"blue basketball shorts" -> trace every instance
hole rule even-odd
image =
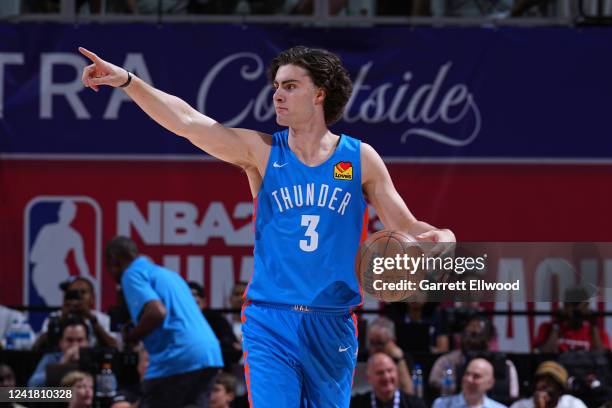
[[[243,307],[242,316],[243,349],[246,381],[251,408],[307,408],[349,407],[352,383],[358,348],[356,318],[349,310],[326,310],[284,305],[279,305],[255,302],[249,302]]]

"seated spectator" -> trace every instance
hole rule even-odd
[[[540,364],[536,370],[533,397],[520,400],[514,403],[510,408],[586,408],[586,406],[581,400],[566,393],[568,382],[568,373],[564,367],[553,361],[547,361]]]
[[[69,316],[73,316],[84,321],[90,334],[90,346],[117,347],[118,344],[115,336],[110,333],[110,320],[109,316],[99,311],[95,310],[95,293],[93,285],[88,278],[80,277],[74,277],[63,283],[60,286],[64,292],[64,298],[61,310],[51,313],[48,318],[44,321],[41,331],[42,333],[37,340],[34,347],[36,349],[50,350],[56,348],[59,337],[59,329],[61,325],[61,321]]]
[[[487,397],[487,392],[492,389],[494,382],[494,370],[492,365],[486,360],[481,358],[477,358],[470,361],[462,378],[462,392],[458,394],[451,396],[437,398],[431,408],[469,408],[473,407],[484,408],[506,408],[506,406]]]
[[[399,389],[398,375],[398,371],[397,367],[393,361],[387,354],[380,352],[376,352],[369,357],[367,364],[367,381],[372,385],[373,390],[367,393],[352,398],[350,408],[366,408],[375,407],[384,408],[388,407],[407,408],[425,408],[425,404],[422,399],[408,394]]]
[[[458,373],[462,372],[469,360],[473,357],[485,355],[492,358],[502,356],[503,360],[502,365],[505,361],[506,372],[498,372],[498,379],[505,378],[494,390],[494,395],[498,395],[507,398],[517,398],[519,394],[519,390],[518,373],[513,363],[498,353],[492,352],[489,349],[491,339],[494,335],[494,330],[491,321],[483,316],[472,316],[468,321],[461,337],[461,349],[452,351],[439,357],[435,362],[430,373],[429,380],[430,387],[435,391],[439,392],[441,388],[443,378],[447,367],[452,367],[453,371],[454,382],[457,383],[457,379],[462,377]]]
[[[440,324],[449,337],[449,350],[457,349],[461,347],[461,338],[464,330],[469,320],[484,313],[484,308],[476,301],[472,301],[466,302],[459,301],[455,302],[443,302],[440,306]],[[494,336],[489,345],[489,350],[497,350]]]
[[[40,387],[47,385],[46,372],[46,367],[50,364],[62,364],[77,363],[79,359],[79,349],[88,346],[88,333],[86,324],[81,320],[73,318],[64,320],[61,329],[61,337],[59,343],[60,351],[47,353],[42,357],[28,382],[28,387]]]
[[[403,350],[396,344],[394,323],[389,319],[385,317],[378,317],[369,324],[367,332],[368,342],[368,354],[371,355],[381,352],[387,354],[397,366],[399,386],[402,391],[408,394],[413,394],[413,383],[405,356]]]
[[[236,394],[236,388],[237,380],[233,375],[223,372],[221,372],[217,377],[211,393],[209,408],[229,408],[233,406],[231,401],[234,401]]]
[[[138,353],[138,362],[137,369],[140,381],[139,383],[124,387],[119,389],[116,395],[113,399],[112,404],[110,408],[136,408],[139,406],[142,395],[142,382],[148,365],[149,359],[148,354],[142,343],[135,347],[135,349]]]
[[[71,388],[72,392],[72,398],[68,404],[68,408],[87,408],[92,406],[93,400],[93,379],[91,375],[87,373],[79,371],[71,371],[62,378],[61,385],[63,387]]]
[[[11,324],[15,320],[27,320],[24,314],[18,311],[8,308],[4,306],[0,305],[0,339],[4,339],[7,331]]]
[[[573,350],[597,351],[610,350],[610,342],[607,333],[600,329],[589,308],[589,291],[583,286],[576,286],[567,289],[564,294],[564,305],[562,310],[553,321],[542,323],[538,329],[538,334],[534,344],[535,348],[547,353],[558,353]]]
[[[413,301],[409,302],[400,302],[390,303],[385,305],[385,313],[395,324],[397,342],[405,352],[421,352],[444,353],[449,351],[449,337],[447,331],[443,326],[439,314],[435,309],[436,304],[423,301]]]
[[[188,285],[195,300],[207,321],[211,327],[221,346],[224,356],[224,360],[226,363],[235,363],[240,359],[242,352],[242,347],[235,335],[230,324],[222,314],[216,311],[207,308],[207,299],[203,287],[196,282],[190,281]],[[226,357],[233,357],[228,360]]]
[[[5,364],[0,364],[0,387],[16,387],[16,382],[15,375],[11,367]],[[24,406],[16,403],[6,403],[7,405],[0,404],[0,406],[5,406],[9,408],[25,408]]]

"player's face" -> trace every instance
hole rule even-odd
[[[322,110],[323,96],[322,91],[315,86],[307,72],[304,68],[294,65],[282,65],[277,71],[274,83],[275,90],[273,98],[276,114],[277,124],[284,126],[298,126],[302,124],[310,122],[314,117],[318,109]]]

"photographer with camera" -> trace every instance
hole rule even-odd
[[[63,321],[69,318],[76,318],[84,321],[88,329],[89,339],[89,345],[93,347],[111,347],[115,348],[118,346],[117,339],[110,333],[110,320],[109,316],[94,309],[95,305],[95,298],[94,287],[91,281],[85,277],[77,276],[70,279],[60,284],[60,288],[64,291],[64,297],[62,307],[59,311],[52,312],[44,322],[41,330],[41,334],[34,345],[34,350],[48,350],[56,348],[61,334],[60,329]]]
[[[435,362],[430,372],[429,384],[434,393],[442,393],[445,377],[449,376],[453,385],[459,384],[469,361],[475,358],[482,357],[494,363],[495,383],[489,394],[495,399],[504,401],[519,397],[519,382],[518,375],[515,365],[501,353],[490,350],[490,345],[495,336],[495,329],[490,319],[483,315],[472,315],[467,321],[463,330],[460,341],[462,347],[458,350],[454,350],[439,357]]]
[[[574,350],[597,351],[610,350],[610,343],[607,333],[599,328],[595,317],[590,309],[588,300],[591,296],[588,289],[584,286],[579,285],[567,289],[564,294],[564,302],[563,309],[556,315],[552,321],[542,323],[538,329],[538,334],[534,344],[535,348],[544,353],[556,353]]]

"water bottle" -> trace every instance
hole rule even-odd
[[[449,396],[455,394],[455,381],[453,371],[453,367],[450,363],[445,369],[443,379],[442,378],[441,396]]]
[[[111,398],[116,395],[117,387],[117,381],[116,377],[111,368],[111,364],[109,361],[105,361],[102,365],[102,368],[100,372],[96,377],[96,398]]]
[[[30,326],[23,317],[18,318],[14,318],[11,323],[5,335],[6,349],[13,350],[26,350],[32,347],[34,340],[34,334]]]
[[[416,397],[423,398],[424,391],[423,378],[423,372],[420,364],[415,364],[415,365],[412,377]]]

